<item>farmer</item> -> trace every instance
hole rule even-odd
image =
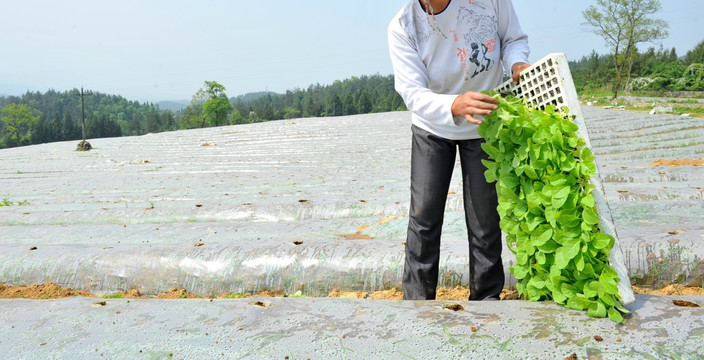
[[[412,114],[411,195],[403,281],[404,299],[435,299],[438,275],[441,231],[446,200],[457,151],[461,161],[465,215],[469,238],[470,300],[498,299],[504,284],[504,272],[501,258],[502,244],[495,186],[486,182],[482,160],[488,158],[479,145],[483,142],[476,130],[483,118],[497,108],[495,99],[478,91],[496,88],[502,82],[504,68],[517,83],[519,73],[528,67],[529,50],[527,36],[522,31],[510,0],[411,0],[393,19],[388,28],[389,49],[395,77],[395,87]]]

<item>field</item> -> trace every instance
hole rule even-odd
[[[681,306],[703,304],[702,296],[682,297],[697,294],[703,282],[702,247],[704,128],[701,119],[582,106],[590,139],[635,293],[656,292],[667,296],[638,295],[622,325],[547,303],[513,301],[466,303],[467,253],[459,177],[456,170],[446,208],[440,280],[444,300],[425,302],[377,301],[373,299],[398,299],[408,208],[410,137],[409,113],[402,112],[319,119],[303,119],[108,139],[92,139],[93,151],[75,152],[76,142],[54,143],[0,151],[0,248],[0,293],[14,299],[0,299],[0,352],[21,357],[110,358],[400,358],[465,357],[568,358],[701,358],[702,309]],[[505,267],[516,260],[505,250]],[[510,289],[516,280],[509,276],[505,285]]]

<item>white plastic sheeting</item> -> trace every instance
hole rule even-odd
[[[201,295],[269,290],[291,293],[299,290],[308,295],[325,295],[330,288],[371,291],[400,286],[409,196],[410,116],[407,112],[282,121],[107,139],[89,139],[95,148],[88,152],[75,152],[76,141],[0,150],[0,199],[11,206],[0,206],[0,283],[28,284],[48,281],[100,293],[136,288],[148,295],[179,286]],[[676,168],[649,166],[655,159],[704,158],[704,134],[701,119],[648,115],[586,107],[582,109],[629,272],[637,282],[654,283],[702,281],[702,232],[704,175],[700,167],[684,166]],[[466,231],[463,218],[462,197],[458,163],[447,204],[441,256],[441,286],[468,285]],[[508,250],[503,251],[506,268],[515,261]],[[509,276],[507,287],[516,283]]]

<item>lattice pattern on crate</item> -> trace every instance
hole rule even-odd
[[[521,73],[518,86],[509,80],[494,90],[501,92],[509,92],[518,97],[524,98],[531,104],[542,109],[549,104],[555,105],[558,109],[564,106],[568,106],[568,100],[564,90],[564,85],[558,67],[557,60],[553,57],[546,57]]]

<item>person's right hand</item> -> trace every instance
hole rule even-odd
[[[483,121],[473,116],[478,115],[484,116],[489,115],[497,108],[498,101],[494,98],[488,95],[482,93],[470,91],[458,96],[452,104],[452,112],[453,116],[461,116],[471,123],[479,125]]]

